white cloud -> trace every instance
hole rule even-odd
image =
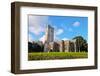
[[[39,35],[40,33],[45,31],[45,27],[48,22],[48,17],[46,16],[36,16],[30,15],[29,18],[29,32],[31,32],[35,34],[35,35]]]
[[[80,22],[77,21],[73,23],[73,26],[77,27],[80,26]]]
[[[33,40],[33,38],[31,34],[29,34],[28,41],[32,42]]]
[[[65,31],[63,29],[59,29],[54,33],[57,35],[59,35],[63,33]]]
[[[54,40],[59,40],[59,37],[58,36],[62,34],[64,31],[63,29],[59,29],[56,27],[54,27],[55,31],[54,29]]]
[[[56,40],[54,41],[59,40],[59,36],[58,38],[57,35],[54,35],[54,40]]]
[[[45,40],[45,35],[43,35],[39,40],[43,42],[44,44]]]
[[[64,38],[61,40],[70,40],[68,38]]]

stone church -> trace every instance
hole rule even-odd
[[[76,52],[77,50],[76,44],[75,40],[64,40],[58,41],[54,41],[54,28],[49,25],[47,25],[45,34],[46,36],[44,46],[44,52]]]

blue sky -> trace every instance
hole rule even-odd
[[[28,21],[29,31],[28,30],[29,35],[29,41],[39,41],[37,40],[42,41],[44,42],[45,40],[45,33],[46,25],[48,25],[48,24],[52,26],[52,28],[53,26],[55,31],[54,35],[55,35],[54,39],[57,40],[70,40],[74,37],[77,36],[81,36],[85,38],[87,41],[88,39],[88,18],[86,17],[82,17],[66,16],[42,16],[42,15],[40,16],[36,15],[38,16],[34,15],[29,15],[28,18],[29,23]]]

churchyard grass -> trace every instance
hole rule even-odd
[[[49,60],[62,59],[77,59],[84,58],[88,58],[88,53],[86,52],[31,52],[33,53],[28,53],[28,60]]]

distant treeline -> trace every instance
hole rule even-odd
[[[33,42],[28,42],[28,52],[43,52],[44,48],[44,44],[42,43],[40,44],[36,42],[31,43]]]

